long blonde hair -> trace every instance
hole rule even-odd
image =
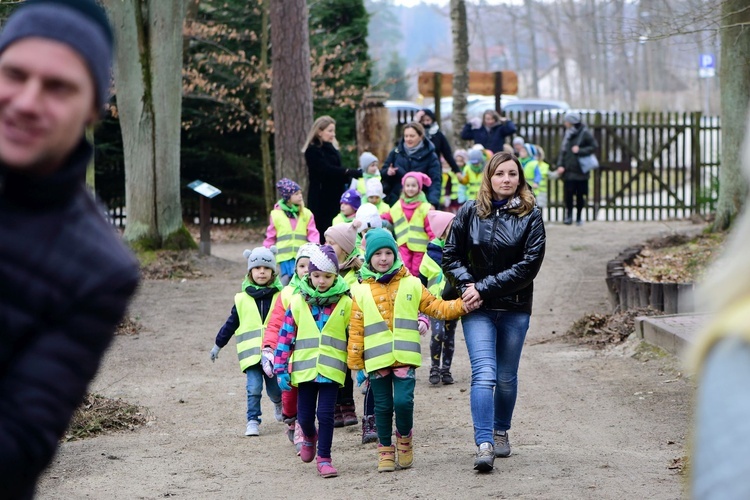
[[[316,119],[311,128],[307,136],[302,150],[303,154],[312,143],[323,144],[319,137],[320,132],[328,128],[331,124],[335,125],[336,121],[331,117],[327,115],[323,115]],[[335,148],[339,150],[339,144],[335,137],[332,143]]]
[[[499,152],[493,156],[483,170],[482,183],[476,198],[477,214],[480,218],[486,218],[490,216],[492,212],[492,207],[493,193],[491,180],[495,172],[500,165],[505,162],[510,161],[514,162],[517,166],[519,178],[519,184],[513,197],[519,197],[521,201],[520,206],[508,210],[508,212],[522,217],[530,213],[533,209],[535,205],[535,199],[526,181],[522,167],[518,159],[515,155],[504,152]]]

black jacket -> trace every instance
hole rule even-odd
[[[452,150],[448,141],[444,134],[438,128],[434,134],[430,134],[428,130],[426,134],[433,145],[438,156],[438,160],[442,156],[448,164],[453,172],[457,173],[461,172],[461,170],[454,159]]]
[[[472,128],[471,123],[466,123],[461,133],[461,138],[465,140],[472,140],[476,144],[481,144],[486,149],[488,149],[494,153],[502,152],[506,137],[510,136],[516,132],[516,125],[510,120],[501,123],[497,123],[488,130],[483,125],[476,129]]]
[[[440,204],[442,176],[442,168],[432,143],[428,139],[423,138],[424,146],[412,156],[406,155],[403,138],[400,140],[398,146],[391,151],[385,161],[381,170],[381,179],[386,197],[385,201],[392,206],[399,198],[402,188],[401,181],[404,175],[409,172],[422,172],[431,178],[431,185],[424,188],[428,202],[437,208]],[[392,164],[398,169],[395,176],[389,176],[387,172]]]
[[[39,475],[52,459],[57,446],[96,372],[139,280],[138,264],[104,216],[104,209],[96,203],[83,182],[85,170],[93,149],[83,141],[60,171],[42,178],[22,176],[0,165],[0,486],[0,498],[31,498]]]
[[[527,215],[520,217],[503,210],[495,210],[492,215],[485,219],[478,218],[474,201],[469,201],[458,211],[444,249],[442,267],[448,281],[462,294],[468,284],[473,282],[483,301],[483,308],[526,312],[531,313],[533,294],[533,281],[541,266],[545,252],[546,238],[541,211],[537,206]]]
[[[314,214],[317,228],[321,236],[321,243],[324,242],[324,232],[331,224],[333,219],[340,211],[340,200],[341,196],[348,186],[352,178],[358,178],[362,176],[362,172],[357,169],[351,169],[343,167],[339,151],[329,142],[322,143],[318,141],[313,141],[304,153],[309,175],[309,188],[307,206]]]
[[[565,168],[563,175],[563,181],[589,180],[590,173],[582,173],[578,159],[581,156],[586,156],[595,153],[598,148],[598,144],[592,133],[582,122],[572,127],[573,132],[568,141],[564,140],[558,157],[557,166],[561,166]],[[573,153],[571,149],[574,145],[579,145],[579,153]]]

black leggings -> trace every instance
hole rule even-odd
[[[588,180],[570,180],[564,182],[564,202],[566,211],[565,214],[566,218],[572,218],[573,206],[573,198],[576,197],[576,220],[581,221],[582,212],[586,204],[586,199],[588,192]]]

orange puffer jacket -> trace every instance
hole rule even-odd
[[[411,274],[403,266],[387,284],[379,283],[372,278],[363,281],[363,285],[369,285],[376,304],[383,319],[387,324],[389,329],[392,329],[395,299],[399,289],[400,280]],[[348,366],[353,370],[364,369],[364,320],[362,310],[355,299],[353,303],[349,329],[348,352]],[[428,291],[426,287],[422,286],[422,296],[420,302],[419,309],[422,313],[439,320],[449,320],[456,319],[464,314],[462,298],[448,301],[437,298]],[[405,365],[396,362],[393,367]]]

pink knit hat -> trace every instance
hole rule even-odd
[[[356,238],[357,232],[354,228],[351,223],[344,223],[342,224],[337,224],[330,227],[324,233],[325,238],[329,238],[335,242],[347,255],[351,254],[355,247],[356,243]]]
[[[436,210],[430,210],[427,215],[430,227],[437,238],[441,238],[447,227],[456,216],[452,213]]]
[[[432,182],[430,177],[423,173],[419,172],[407,172],[402,178],[402,186],[404,185],[407,178],[412,177],[416,179],[418,183],[420,190],[425,186],[430,187]]]

